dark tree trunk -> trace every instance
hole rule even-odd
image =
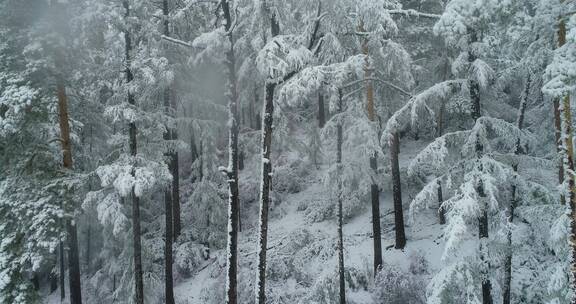
[[[176,231],[179,231],[180,222],[175,219],[179,217],[179,207],[176,207],[176,197],[179,195],[178,190],[178,175],[177,154],[172,150],[165,152],[165,156],[168,167],[173,176],[172,185],[164,190],[165,212],[165,294],[165,304],[174,304],[173,277],[173,250],[172,252],[173,242],[177,236]],[[169,116],[175,116],[175,109],[172,107],[170,89],[165,87],[163,96],[165,113]],[[168,0],[163,0],[162,4],[163,16],[163,31],[165,36],[170,36],[169,23],[169,13]],[[166,125],[166,131],[163,136],[164,140],[168,141],[176,138],[176,130]]]
[[[81,304],[82,302],[81,290],[80,271],[79,255],[77,235],[77,228],[75,224],[69,219],[67,222],[69,252],[68,256],[69,270],[69,279],[70,301],[71,304]]]
[[[344,257],[343,238],[343,226],[342,193],[342,184],[341,180],[338,184],[338,245],[337,243],[338,251],[338,260],[339,282],[339,304],[346,304],[345,277]],[[343,135],[342,124],[338,122],[337,129],[337,162],[339,178],[342,179],[342,155]],[[342,93],[339,89],[339,99],[338,110],[341,114],[343,106]]]
[[[485,255],[488,249],[483,244],[487,241],[489,236],[488,223],[488,208],[486,200],[486,196],[482,180],[478,180],[477,191],[482,210],[479,219],[480,261],[482,265],[481,269],[482,285],[482,300],[483,304],[492,304],[493,302],[491,291],[491,283],[488,277],[489,264]],[[480,90],[480,87],[477,81],[470,79],[469,81],[470,87],[469,91],[472,104],[472,117],[475,122],[481,117]],[[468,29],[469,38],[468,61],[471,65],[477,58],[472,45],[477,42],[477,33],[472,29]],[[478,161],[479,171],[483,170],[480,158],[482,157],[483,151],[483,146],[479,140],[476,141],[476,150]]]
[[[267,235],[268,229],[268,213],[270,198],[270,194],[272,183],[272,170],[271,157],[274,104],[274,95],[276,87],[281,83],[288,80],[298,72],[293,70],[280,81],[273,81],[268,78],[265,88],[265,100],[262,120],[263,124],[262,137],[262,175],[259,220],[259,237],[258,254],[256,303],[259,304],[266,304],[266,290],[265,286],[266,272]],[[278,35],[280,31],[280,25],[277,18],[276,12],[272,12],[270,16],[270,24],[271,36],[274,37]],[[319,25],[320,19],[320,5],[319,5],[317,18],[315,22],[315,27]],[[314,45],[317,37],[313,33],[310,45]],[[264,4],[264,9],[270,13],[265,1]]]
[[[379,188],[374,180],[371,186],[371,203],[372,219],[373,241],[373,263],[374,277],[382,265],[382,256],[381,233],[380,218],[380,214],[379,203],[380,205],[379,197],[380,193]],[[373,173],[376,178],[377,174],[377,158],[375,153],[374,155],[370,157],[370,166],[374,173]]]
[[[437,193],[439,206],[438,210],[439,218],[439,223],[442,225],[446,224],[445,209],[442,205],[443,203],[442,183],[440,179],[437,180],[437,181],[438,186]]]
[[[194,129],[192,128],[191,127],[190,144],[190,148],[191,164],[192,164],[198,159],[199,153],[196,146],[195,139]]]
[[[61,240],[59,243],[59,276],[60,292],[61,300],[62,302],[65,298],[65,261],[64,244]]]
[[[555,128],[555,132],[556,146],[558,155],[561,155],[562,151],[562,141],[561,136],[562,130],[561,125],[560,98],[554,98],[553,103],[554,110]],[[564,181],[564,168],[563,159],[559,156],[558,165],[558,183],[563,185]],[[561,193],[560,199],[562,204],[565,204],[566,202],[565,196]]]
[[[172,189],[172,196],[173,202],[172,206],[173,220],[173,234],[174,242],[180,236],[181,232],[181,206],[180,201],[179,178],[179,156],[177,151],[174,151],[171,156],[172,156],[172,160],[171,171],[173,177],[171,191]],[[175,140],[177,139],[177,133],[175,129],[172,133],[172,139]]]
[[[265,286],[266,264],[267,239],[268,223],[268,212],[270,197],[271,177],[272,167],[270,159],[271,153],[272,128],[274,104],[273,106],[274,91],[276,87],[275,83],[266,84],[266,97],[264,110],[262,152],[262,172],[261,197],[260,216],[259,229],[260,233],[258,254],[259,258],[258,267],[258,277],[257,284],[258,288],[257,301],[258,304],[266,304]]]
[[[512,269],[512,259],[513,255],[511,226],[514,220],[514,214],[517,203],[516,185],[513,183],[511,191],[511,202],[507,213],[509,229],[508,228],[507,235],[508,251],[505,260],[505,271],[503,289],[503,304],[511,304],[511,291]],[[517,125],[518,129],[522,129],[530,86],[531,86],[531,81],[530,74],[528,74],[524,92],[520,105],[518,114]],[[515,154],[518,155],[522,152],[521,147],[520,139],[518,138],[516,143]],[[518,169],[518,164],[516,161],[513,165],[513,169],[516,173]]]
[[[69,265],[69,278],[70,300],[71,304],[82,304],[81,293],[80,267],[77,234],[77,228],[74,222],[74,218],[65,220],[68,239],[67,238],[69,249],[68,259]],[[58,76],[57,83],[57,91],[58,103],[59,121],[62,151],[63,151],[63,167],[68,170],[73,170],[73,164],[70,135],[70,130],[68,110],[68,101],[63,79]],[[72,214],[74,214],[74,207],[72,210]]]
[[[200,152],[199,157],[200,164],[199,165],[199,179],[202,180],[203,178],[203,167],[204,155],[203,144],[203,140],[201,139],[199,144],[199,148]]]
[[[381,229],[380,224],[379,195],[379,190],[375,180],[373,180],[371,187],[372,224],[373,228],[374,266],[374,276],[382,264]],[[362,52],[366,57],[364,69],[364,73],[366,92],[366,110],[368,119],[373,122],[376,119],[374,103],[374,97],[373,82],[369,80],[372,76],[372,68],[370,65],[368,57],[369,55],[368,38],[363,38],[361,48],[362,46]],[[377,171],[376,152],[374,151],[372,156],[370,157],[369,162],[371,168],[374,172],[374,177],[377,177]],[[358,27],[359,32],[366,32],[362,23]]]
[[[562,98],[562,106],[561,110],[562,118],[562,131],[561,136],[565,159],[564,162],[566,173],[565,177],[568,181],[568,197],[569,201],[571,222],[570,226],[570,234],[572,257],[570,264],[571,264],[571,285],[573,291],[576,287],[576,242],[573,240],[576,240],[576,184],[574,172],[574,157],[573,134],[572,130],[573,126],[570,97],[570,93],[566,93]],[[566,42],[566,19],[561,17],[558,26],[558,47],[562,47]],[[576,295],[572,294],[571,304],[576,304]]]
[[[399,155],[399,139],[398,132],[394,132],[394,133],[390,135],[390,149],[391,165],[393,189],[394,210],[395,218],[395,235],[396,239],[395,248],[398,249],[403,249],[406,243],[406,239],[404,225],[403,212],[401,188],[401,184],[400,175],[398,155]]]
[[[135,304],[144,304],[143,277],[143,273],[141,257],[141,244],[140,211],[140,204],[139,197],[136,196],[134,188],[131,189],[132,204],[132,217],[133,251],[134,274],[135,294]],[[130,66],[131,59],[130,54],[132,50],[131,40],[131,36],[127,29],[124,31],[125,45],[125,65],[126,83],[128,84],[133,81],[133,75]],[[135,157],[137,154],[137,130],[135,122],[129,122],[129,143],[131,156]],[[125,10],[124,20],[130,19],[130,8],[128,0],[123,0],[122,4]],[[133,94],[129,91],[127,95],[128,103],[131,105],[135,105],[135,99]],[[134,176],[135,173],[133,168],[132,175]]]
[[[85,248],[86,256],[85,260],[86,268],[87,272],[90,272],[90,261],[91,255],[90,257],[91,251],[91,236],[92,238],[91,231],[91,226],[89,222],[88,223],[86,241],[86,250]]]
[[[174,304],[173,279],[173,254],[172,250],[173,242],[173,234],[172,227],[173,229],[172,214],[172,194],[170,190],[164,192],[165,208],[165,264],[165,300],[166,304]]]
[[[318,122],[319,128],[323,128],[325,124],[326,120],[325,115],[324,94],[320,93],[318,95]]]
[[[226,52],[226,62],[228,82],[229,112],[230,119],[229,134],[229,160],[227,172],[226,171],[229,191],[228,212],[228,221],[227,264],[226,304],[237,304],[237,267],[239,212],[239,205],[238,172],[239,168],[238,147],[239,125],[237,83],[235,65],[236,61],[234,47],[234,39],[232,30],[233,22],[231,15],[229,0],[221,0],[220,4],[224,15],[224,25],[230,44],[230,48]]]

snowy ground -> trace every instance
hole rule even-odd
[[[409,198],[404,198],[404,211],[406,224],[407,244],[403,250],[394,250],[394,221],[392,197],[390,191],[384,190],[381,195],[380,203],[382,235],[383,258],[384,262],[402,267],[407,270],[411,255],[418,253],[422,254],[427,260],[430,267],[430,277],[442,267],[440,259],[443,249],[442,227],[438,223],[436,210],[426,210],[415,215],[414,222],[409,221],[408,210]],[[311,183],[303,191],[289,195],[277,208],[283,210],[275,210],[274,214],[285,214],[277,218],[271,218],[269,225],[269,244],[268,261],[277,253],[276,248],[281,245],[283,240],[304,228],[317,238],[323,238],[328,241],[335,240],[337,233],[336,221],[332,220],[315,223],[310,223],[306,220],[304,211],[299,211],[298,206],[303,201],[310,201],[325,196],[319,176],[317,182]],[[364,213],[345,222],[344,231],[345,259],[346,265],[359,269],[371,268],[373,257],[373,241],[371,237],[371,213],[368,207]],[[177,303],[188,304],[203,304],[198,296],[204,288],[210,288],[216,279],[211,276],[215,267],[223,267],[216,262],[208,261],[212,264],[200,271],[193,277],[177,284],[176,291]],[[240,264],[255,263],[257,230],[253,227],[243,231],[240,235]],[[336,267],[336,250],[329,261],[333,265],[324,265],[311,257],[307,267],[310,273],[332,272]],[[400,166],[404,168],[413,156],[409,151],[418,151],[416,146],[421,146],[425,143],[410,142],[410,146],[402,146],[403,152]],[[355,303],[371,303],[369,293],[361,290],[357,292],[349,292],[347,297]],[[317,172],[320,177],[322,172]]]
[[[416,214],[412,222],[408,210],[410,197],[403,198],[407,240],[406,247],[402,250],[394,249],[394,221],[392,195],[388,188],[382,191],[380,200],[383,258],[384,263],[395,265],[407,270],[410,262],[410,256],[417,253],[425,256],[429,266],[429,278],[442,268],[440,259],[443,249],[442,227],[438,223],[436,210],[425,210]],[[302,191],[288,195],[279,205],[273,207],[269,224],[269,243],[268,260],[282,258],[286,253],[281,251],[284,241],[292,235],[305,230],[314,236],[314,242],[326,241],[327,247],[334,244],[334,249],[337,235],[336,220],[330,220],[314,223],[307,220],[305,212],[298,208],[301,203],[325,199],[326,194],[323,190],[321,175],[325,174],[321,168]],[[373,257],[373,248],[371,216],[370,207],[365,212],[348,220],[344,227],[345,265],[360,269],[367,269],[371,272]],[[203,290],[213,288],[222,277],[225,269],[224,250],[212,252],[212,258],[206,261],[192,277],[175,282],[175,296],[177,304],[205,304],[201,296]],[[255,276],[256,250],[257,229],[256,224],[257,211],[245,220],[244,229],[240,234],[239,262],[241,271],[252,271],[249,276]],[[330,255],[327,259],[318,259],[312,256],[307,259],[304,267],[314,278],[324,275],[331,275],[337,267],[336,250],[326,249]],[[407,165],[414,155],[414,151],[418,151],[427,143],[409,140],[408,145],[401,146],[400,163],[402,174],[405,174]],[[361,289],[357,291],[348,291],[347,296],[351,303],[372,303],[369,292]],[[44,299],[46,304],[60,303],[59,290]],[[289,285],[296,284],[294,280],[286,280],[286,289],[294,288]]]

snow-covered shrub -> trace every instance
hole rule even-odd
[[[379,271],[376,275],[374,284],[372,291],[374,303],[383,304],[422,304],[426,303],[425,294],[425,283],[421,278],[410,273],[403,271],[396,266],[384,263]]]
[[[327,272],[317,279],[312,287],[307,299],[308,303],[327,304],[339,303],[339,276],[337,271],[332,272]],[[345,267],[345,283],[348,290],[367,289],[368,283],[371,279],[369,275],[365,272],[352,267]]]
[[[427,274],[429,270],[429,263],[421,251],[417,251],[419,252],[412,253],[409,257],[410,261],[409,266],[409,270],[411,274],[418,275]]]
[[[226,225],[227,225],[225,193],[223,189],[218,184],[206,179],[204,179],[194,185],[194,189],[188,203],[190,207],[183,209],[184,213],[183,221],[186,222],[194,223],[193,230],[193,234],[198,242],[211,247],[222,248],[226,245]],[[203,212],[198,212],[200,210]]]
[[[224,284],[223,279],[224,281],[224,275],[218,280],[210,285],[212,286],[203,288],[200,293],[199,299],[200,297],[201,303],[210,304],[218,304],[225,303],[225,293]]]
[[[202,245],[192,242],[185,242],[174,247],[174,264],[176,272],[180,274],[185,277],[188,277],[193,274],[194,270],[206,259],[206,247]]]
[[[275,164],[273,173],[272,188],[275,192],[294,193],[301,191],[302,187],[305,183],[305,179],[310,173],[310,167],[301,158],[286,160],[280,159]]]

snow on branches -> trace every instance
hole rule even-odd
[[[279,35],[270,40],[258,53],[256,60],[257,67],[261,75],[267,77],[267,82],[276,83],[283,81],[290,73],[304,68],[312,59],[313,55],[311,51],[304,46],[304,42],[302,36],[292,35]]]

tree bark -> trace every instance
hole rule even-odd
[[[514,220],[514,212],[517,205],[516,185],[513,183],[511,190],[511,201],[507,213],[508,227],[507,235],[508,251],[505,260],[505,269],[503,289],[503,304],[511,304],[511,291],[512,269],[512,259],[513,255],[512,242],[512,232],[511,227]],[[528,74],[523,95],[521,101],[518,113],[517,125],[518,129],[522,129],[530,86],[531,86],[531,81],[530,74]],[[521,145],[519,137],[516,143],[515,152],[514,150],[515,155],[519,155],[521,152]],[[513,169],[516,173],[518,169],[518,164],[516,161],[513,165]]]
[[[442,183],[440,179],[438,180],[437,181],[438,187],[437,191],[437,195],[439,206],[438,210],[439,218],[439,224],[443,225],[446,223],[445,208],[442,206],[443,202]]]
[[[554,98],[553,101],[554,114],[555,124],[555,135],[557,152],[560,156],[562,152],[562,141],[561,136],[562,132],[562,128],[561,126],[562,122],[560,110],[560,98]],[[564,162],[562,157],[559,157],[558,172],[558,183],[563,185],[564,181]],[[561,203],[564,204],[566,203],[565,197],[562,193],[560,196]]]
[[[144,304],[143,277],[143,273],[141,257],[141,244],[140,211],[140,203],[139,198],[135,193],[134,186],[131,191],[132,203],[132,217],[133,251],[134,274],[135,294],[135,304]],[[125,51],[125,65],[126,83],[128,84],[133,81],[133,75],[130,68],[131,60],[130,54],[132,50],[131,36],[128,29],[124,29]],[[132,157],[136,157],[137,153],[137,130],[135,122],[129,122],[129,139],[130,153]],[[130,8],[128,0],[123,0],[122,3],[125,10],[124,18],[126,20],[130,18]],[[135,106],[135,99],[133,93],[128,89],[127,99],[129,104]],[[135,172],[133,167],[131,174],[134,176]]]
[[[570,241],[572,253],[571,265],[572,289],[576,288],[576,185],[574,173],[574,148],[573,143],[572,118],[570,96],[567,92],[562,98],[562,107],[559,109],[562,116],[562,132],[561,136],[564,155],[564,163],[565,177],[568,181],[568,194],[571,217],[571,225]],[[564,17],[561,17],[558,25],[558,47],[562,47],[566,42],[566,22]],[[576,294],[572,294],[571,304],[576,304]]]
[[[268,212],[270,197],[269,193],[271,185],[272,169],[270,158],[272,134],[273,115],[274,105],[273,106],[274,91],[276,87],[276,83],[268,83],[266,86],[266,97],[264,109],[263,123],[262,158],[262,170],[261,199],[261,203],[259,217],[259,229],[260,233],[258,253],[259,259],[258,264],[257,295],[257,299],[256,303],[261,304],[266,304],[265,286],[266,264],[267,239],[268,223]]]
[[[65,263],[64,259],[65,259],[64,247],[64,243],[61,241],[59,243],[59,274],[60,294],[61,302],[64,301],[65,297]]]
[[[173,242],[177,237],[176,232],[180,224],[175,220],[180,209],[175,206],[175,200],[178,195],[178,177],[177,156],[173,150],[165,152],[165,156],[167,165],[173,177],[171,186],[167,187],[164,192],[165,210],[165,246],[164,250],[165,258],[165,304],[174,304],[173,277]],[[164,88],[163,97],[164,107],[166,115],[173,116],[175,112],[171,102],[171,93],[169,88]],[[169,15],[168,0],[163,0],[162,4],[163,16],[163,31],[166,36],[170,36],[169,23]],[[164,140],[169,141],[175,138],[175,130],[166,124],[166,131],[163,136]]]
[[[233,22],[231,15],[229,0],[221,0],[220,4],[223,11],[225,27],[230,45],[230,48],[226,51],[228,84],[229,110],[230,121],[229,128],[229,160],[227,172],[226,171],[229,191],[228,214],[227,270],[226,299],[227,304],[237,304],[237,256],[239,216],[239,205],[238,172],[239,168],[238,145],[239,126],[238,99],[235,63],[234,39],[232,30]]]
[[[346,304],[345,278],[343,234],[343,221],[342,198],[342,184],[341,179],[338,184],[338,210],[337,214],[338,222],[338,242],[337,246],[338,250],[338,260],[339,282],[339,304]],[[339,179],[342,178],[342,155],[343,135],[342,124],[340,121],[337,126],[337,162]],[[342,105],[343,101],[342,91],[339,89],[339,99],[338,110],[341,114],[343,109]]]
[[[80,271],[79,255],[77,233],[77,228],[75,224],[72,220],[68,220],[67,223],[69,250],[68,258],[69,268],[69,279],[70,301],[71,304],[82,304]]]
[[[379,188],[374,179],[371,186],[372,223],[373,229],[373,237],[374,263],[373,267],[374,271],[375,276],[382,264],[381,230],[380,223],[379,196]],[[375,120],[374,94],[372,80],[366,80],[372,78],[372,67],[370,63],[369,56],[368,38],[364,38],[362,42],[362,52],[365,56],[364,76],[366,84],[366,98],[367,102],[366,107],[368,119],[373,123]],[[376,157],[377,153],[375,150],[369,160],[370,167],[374,172],[374,176],[377,176],[377,162]],[[361,32],[365,32],[365,31],[362,21],[357,28]]]
[[[403,210],[402,202],[401,185],[399,165],[399,159],[398,161],[399,151],[399,139],[398,132],[395,131],[394,133],[390,135],[390,151],[391,165],[393,188],[394,211],[395,217],[395,234],[396,238],[395,249],[403,249],[406,243],[406,239],[404,227]]]
[[[483,304],[492,304],[493,302],[491,291],[491,283],[488,277],[489,264],[486,260],[485,251],[487,251],[486,244],[489,236],[488,223],[488,208],[486,200],[486,196],[482,180],[478,180],[477,191],[482,210],[479,219],[480,260],[482,264],[481,272],[482,282],[482,298]],[[470,87],[469,91],[472,104],[471,108],[472,110],[471,116],[475,122],[481,117],[480,91],[480,87],[477,81],[469,79]],[[472,45],[477,42],[477,33],[472,29],[468,30],[469,38],[468,61],[470,66],[477,58]],[[477,138],[476,146],[477,160],[480,172],[483,170],[481,160],[483,152],[483,146]]]
[[[326,121],[325,114],[324,95],[321,92],[319,93],[318,94],[318,122],[319,128],[323,128],[325,124]]]
[[[82,304],[81,289],[80,269],[77,234],[77,228],[74,219],[74,215],[75,207],[72,210],[72,219],[65,219],[68,238],[69,254],[68,253],[69,271],[69,278],[70,300],[71,304]],[[57,89],[59,120],[61,143],[63,155],[63,167],[68,170],[73,170],[73,164],[71,148],[70,131],[68,108],[68,101],[63,79],[59,75],[57,78]]]
[[[88,273],[90,272],[91,246],[91,236],[92,238],[91,231],[91,226],[89,222],[88,223],[87,231],[86,244],[86,250],[85,248],[86,256],[85,261],[86,265],[86,269]]]

